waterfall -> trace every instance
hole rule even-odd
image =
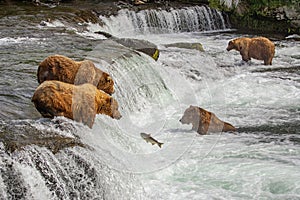
[[[87,58],[93,61],[100,68],[106,71],[109,71],[112,77],[116,77],[115,82],[116,94],[114,94],[120,103],[124,108],[123,112],[133,112],[144,108],[151,103],[156,103],[164,107],[173,99],[172,95],[166,86],[159,71],[159,67],[153,59],[141,53],[139,53],[123,46],[111,40],[104,40],[99,42],[97,46],[89,54]]]
[[[61,126],[64,130],[56,127],[56,119],[50,120],[18,120],[8,123],[0,122],[0,134],[7,134],[5,143],[0,142],[0,170],[1,174],[0,179],[0,199],[99,199],[122,199],[126,195],[131,196],[139,195],[137,190],[132,187],[132,182],[138,181],[130,174],[111,169],[103,160],[101,154],[92,149],[75,147],[63,149],[55,154],[49,149],[38,145],[31,145],[25,146],[13,152],[7,150],[7,142],[11,143],[16,142],[16,145],[20,145],[24,140],[28,140],[32,134],[35,134],[33,141],[51,141],[55,135],[59,136],[68,135],[72,137],[78,134],[85,134],[92,135],[87,128],[79,125],[78,126],[71,121],[62,118],[58,120],[63,123]]]
[[[161,71],[155,61],[150,57],[120,45],[114,41],[104,40],[86,57],[93,60],[98,67],[105,71],[109,71],[115,81],[116,92],[113,96],[118,100],[123,120],[115,120],[103,115],[97,115],[93,130],[81,124],[65,118],[30,120],[19,120],[0,123],[0,135],[5,136],[6,140],[0,140],[0,199],[56,199],[145,199],[143,188],[139,187],[138,180],[132,172],[147,172],[167,166],[181,155],[182,151],[175,151],[177,145],[171,143],[159,154],[166,155],[156,158],[157,162],[153,163],[151,153],[143,154],[143,148],[150,148],[138,135],[143,131],[155,133],[165,129],[175,128],[178,126],[170,123],[170,119],[177,122],[179,117],[167,106],[175,103],[172,93],[167,87],[162,77]],[[53,152],[50,146],[57,146],[52,142],[55,137],[79,138],[86,147],[77,146],[61,149],[57,152]],[[21,145],[31,139],[35,145]],[[191,141],[185,141],[181,146],[190,145]],[[10,149],[16,149],[16,151],[10,151]],[[163,159],[168,156],[168,160]]]
[[[219,30],[223,30],[229,28],[228,22],[223,16],[222,12],[212,9],[207,6],[195,6],[193,7],[187,7],[179,9],[161,10],[150,9],[137,12],[126,9],[120,10],[116,16],[112,16],[108,17],[100,16],[105,25],[103,30],[111,33],[115,35],[122,33],[122,34],[131,33],[138,33],[142,34],[153,33],[167,33],[190,32],[212,31]]]

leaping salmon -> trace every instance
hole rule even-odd
[[[153,145],[157,144],[160,148],[162,148],[160,147],[164,144],[160,142],[159,142],[155,139],[152,137],[151,138],[151,134],[141,133],[140,132],[141,137],[147,142],[151,143]]]

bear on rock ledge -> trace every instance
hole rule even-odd
[[[96,114],[104,114],[116,119],[120,119],[121,115],[118,109],[118,104],[116,100],[112,97],[106,93],[102,91],[97,89],[94,85],[86,83],[81,85],[74,85],[58,81],[44,81],[36,90],[32,98],[32,101],[37,109],[43,117],[52,118],[56,116],[63,116],[76,121],[81,122],[86,125],[92,128]]]
[[[86,60],[77,62],[67,57],[60,55],[53,55],[48,57],[43,61],[39,65],[37,74],[38,80],[40,84],[47,80],[56,80],[67,83],[78,85],[88,83],[95,85],[98,89],[103,91],[111,95],[114,91],[114,82],[111,77],[108,73],[102,71],[96,67],[92,61]]]

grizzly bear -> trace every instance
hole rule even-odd
[[[53,118],[55,116],[63,116],[74,120],[82,123],[92,128],[94,120],[96,114],[104,114],[109,116],[113,118],[120,119],[121,115],[118,109],[118,104],[116,100],[106,93],[102,91],[97,89],[94,85],[88,83],[80,85],[75,85],[62,82],[58,81],[44,81],[36,90],[32,98],[32,101],[37,109],[43,117],[49,118]]]
[[[230,41],[229,42],[227,47],[227,51],[234,49],[240,52],[242,59],[243,60],[247,62],[248,61],[252,58],[259,60],[263,60],[264,61],[264,65],[272,65],[272,60],[274,56],[275,52],[275,46],[273,42],[272,42],[268,39],[264,37],[248,38],[244,37],[242,38],[237,38]]]
[[[72,84],[79,85],[85,83],[90,83],[94,85],[99,89],[111,95],[114,91],[114,82],[109,74],[106,73],[95,67],[94,63],[88,60],[81,61],[77,62],[67,57],[60,55],[53,55],[48,57],[43,61],[39,65],[37,75],[39,84],[47,80],[56,80]]]
[[[188,124],[192,123],[192,130],[194,130],[203,135],[209,133],[219,132],[232,131],[236,131],[236,128],[230,124],[219,119],[215,114],[205,110],[199,107],[190,105],[190,107],[186,109],[183,116],[179,121],[183,124]]]

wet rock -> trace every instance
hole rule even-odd
[[[13,152],[17,150],[22,150],[25,146],[30,145],[36,145],[42,147],[46,147],[54,153],[56,153],[65,148],[73,147],[78,146],[82,147],[86,147],[86,145],[82,143],[78,137],[70,137],[59,134],[63,131],[58,128],[55,128],[55,119],[53,123],[45,122],[37,125],[35,121],[24,121],[4,123],[0,123],[0,140],[4,145],[6,152]],[[68,127],[73,130],[71,123],[64,123],[65,128]]]
[[[203,47],[201,43],[174,43],[170,44],[166,44],[165,47],[174,47],[188,49],[193,49],[197,50],[201,52],[205,52],[204,51]]]
[[[108,33],[100,31],[98,31],[94,33],[97,33],[103,35],[108,38],[124,46],[144,53],[150,56],[155,60],[158,60],[159,56],[159,52],[158,47],[154,44],[146,40],[135,39],[131,38],[119,38],[115,37]]]
[[[159,56],[159,51],[156,45],[148,41],[144,40],[135,39],[129,38],[117,38],[119,39],[115,39],[115,41],[127,47],[134,49],[134,50],[142,52],[150,56],[155,60],[158,60]]]
[[[103,25],[102,21],[100,19],[94,11],[90,10],[80,10],[76,12],[75,13],[76,17],[73,19],[78,23],[87,23],[91,22],[91,23]]]
[[[113,64],[115,61],[116,60],[120,58],[130,58],[134,56],[141,56],[141,54],[137,51],[134,50],[134,49],[126,47],[110,39],[104,39],[106,40],[101,40],[97,43],[99,44],[92,49],[94,50],[89,53],[90,58],[91,57],[95,57],[101,60],[102,60],[108,64]]]
[[[293,40],[300,41],[300,35],[296,34],[291,34],[293,35],[289,35],[286,37],[285,38],[289,40]]]

